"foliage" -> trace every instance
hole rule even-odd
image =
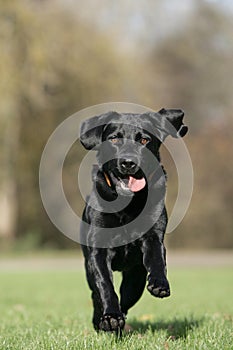
[[[204,5],[197,7],[184,30],[175,33],[158,45],[155,45],[150,48],[149,65],[152,69],[152,73],[157,79],[149,81],[159,100],[163,101],[164,105],[170,105],[178,108],[180,105],[187,112],[192,132],[198,132],[203,128],[208,128],[209,123],[221,124],[230,117],[232,108],[232,101],[231,94],[233,86],[231,77],[229,73],[232,68],[233,43],[232,34],[233,26],[231,17],[224,16],[215,9],[208,5]]]
[[[54,238],[55,230],[46,217],[40,200],[38,184],[38,170],[40,158],[43,148],[50,134],[59,122],[74,112],[86,106],[119,98],[123,89],[126,97],[125,83],[126,77],[124,64],[118,65],[122,60],[120,53],[113,48],[109,39],[97,33],[76,19],[69,13],[62,12],[60,8],[47,5],[44,7],[37,3],[26,1],[21,2],[13,1],[7,4],[4,0],[1,4],[2,10],[2,30],[1,43],[3,47],[3,72],[2,89],[4,93],[2,112],[3,132],[9,129],[7,141],[2,145],[8,154],[4,165],[6,170],[5,178],[11,177],[17,187],[16,193],[18,205],[18,211],[16,229],[17,236],[33,231],[36,224],[41,233],[41,242],[50,241],[50,235]],[[82,154],[78,149],[76,160],[77,162]],[[9,147],[8,142],[9,137],[15,144]],[[61,245],[66,241],[61,239]]]
[[[38,170],[41,153],[49,136],[59,123],[74,112],[94,104],[112,101],[127,101],[146,105],[157,110],[163,107],[184,108],[190,132],[185,139],[188,145],[194,165],[195,186],[192,204],[184,221],[175,234],[168,237],[168,244],[174,247],[233,248],[232,194],[231,182],[232,172],[231,136],[229,130],[232,126],[232,81],[231,77],[233,44],[232,37],[232,17],[218,11],[211,5],[201,1],[196,2],[191,16],[174,30],[167,30],[164,36],[158,34],[162,17],[154,21],[156,12],[162,14],[165,4],[157,1],[142,5],[126,1],[122,7],[110,7],[107,1],[92,1],[93,9],[84,0],[69,6],[66,2],[17,0],[8,1],[0,0],[1,13],[0,17],[1,73],[0,89],[1,93],[0,118],[0,209],[2,217],[0,224],[0,234],[15,238],[30,237],[35,233],[37,239],[31,240],[40,246],[52,246],[65,247],[73,245],[53,227],[44,211],[40,198],[38,182]],[[84,205],[76,189],[76,170],[84,154],[80,146],[76,143],[69,152],[64,169],[64,186],[66,194],[76,211],[80,214]],[[175,169],[170,158],[165,155],[164,160],[169,177],[168,208],[175,202],[177,183]],[[135,45],[125,48],[131,39]],[[134,26],[143,24],[141,32]],[[129,29],[123,39],[129,21]]]
[[[232,219],[233,205],[233,188],[230,180],[233,176],[233,167],[231,127],[232,123],[219,126],[212,126],[196,135],[188,137],[187,144],[192,159],[194,174],[194,188],[190,206],[186,215],[183,221],[174,233],[167,235],[167,242],[170,247],[176,248],[189,247],[193,249],[209,249],[213,248],[226,249],[233,249],[233,223]],[[168,205],[171,210],[177,195],[177,183],[175,167],[165,158],[165,164],[169,174],[168,187]]]

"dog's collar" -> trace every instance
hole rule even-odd
[[[111,182],[108,175],[106,175],[108,174],[104,172],[104,176],[107,183],[110,188],[111,186]]]
[[[157,170],[157,168],[148,176],[148,180],[150,180],[147,182],[151,182],[152,179]]]

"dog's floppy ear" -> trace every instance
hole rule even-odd
[[[152,120],[152,122],[154,125],[157,132],[158,138],[162,141],[164,141],[167,136],[170,135],[176,138],[185,136],[189,128],[185,125],[183,123],[184,112],[182,110],[178,109],[164,109],[165,108],[162,109],[156,113],[150,113],[149,115]]]
[[[172,136],[176,138],[185,136],[189,128],[185,125],[183,123],[184,112],[182,110],[178,109],[166,109],[162,108],[158,113],[165,119],[163,122],[164,131]]]
[[[118,117],[118,112],[109,112],[104,114],[90,118],[82,122],[80,130],[80,136],[79,136],[81,144],[88,150],[90,150],[96,147],[101,144],[102,138],[102,133],[105,126],[113,117],[117,115]]]

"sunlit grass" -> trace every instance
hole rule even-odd
[[[91,325],[92,309],[90,294],[83,271],[71,272],[12,272],[0,274],[1,285],[0,294],[0,349],[10,349],[14,350],[23,349],[113,349],[147,349],[208,349],[213,350],[232,349],[233,281],[232,269],[228,268],[179,269],[170,269],[169,276],[172,289],[172,297],[163,300],[155,299],[146,291],[136,306],[130,310],[127,321],[128,327],[128,332],[124,334],[121,340],[116,340],[115,336],[108,334],[96,334]],[[118,286],[120,277],[117,273],[115,280]]]

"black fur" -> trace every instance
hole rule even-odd
[[[160,145],[169,134],[175,137],[182,137],[187,133],[187,128],[182,122],[184,114],[181,110],[167,110],[163,109],[156,113],[134,114],[110,112],[84,121],[81,127],[80,140],[83,146],[88,150],[92,149],[97,151],[98,165],[94,166],[93,173],[94,186],[83,213],[83,221],[90,226],[81,225],[81,236],[82,248],[84,255],[87,280],[92,293],[93,304],[94,308],[93,323],[96,330],[113,331],[119,332],[124,328],[125,316],[130,308],[138,301],[142,294],[147,280],[147,289],[155,297],[163,298],[170,296],[170,289],[166,274],[166,251],[164,245],[164,238],[167,222],[167,216],[164,202],[166,178],[163,168],[158,165],[160,161],[159,152]],[[123,181],[129,182],[130,175],[135,179],[145,178],[146,184],[142,189],[136,192],[130,190],[123,183]],[[120,302],[115,292],[112,277],[113,270],[122,271],[122,281],[120,289]],[[129,198],[129,202],[124,209],[113,212],[116,198]],[[138,223],[133,222],[142,211],[148,201],[147,210]],[[103,237],[101,228],[109,228],[109,235]],[[148,159],[148,149],[152,152],[155,162]],[[106,156],[110,156],[110,160],[106,162]],[[111,232],[113,228],[118,231]]]

